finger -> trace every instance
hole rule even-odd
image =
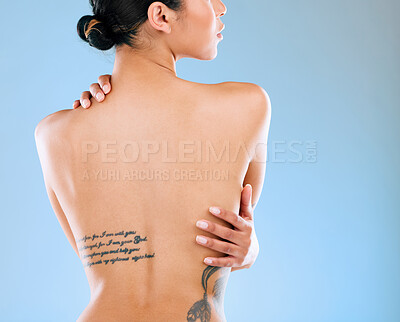
[[[75,100],[73,104],[73,109],[75,109],[80,106],[80,101],[79,100]]]
[[[97,83],[94,83],[90,85],[90,92],[93,97],[99,102],[103,101],[105,97],[105,95],[100,87],[101,86]]]
[[[90,98],[91,98],[91,94],[90,91],[84,91],[81,95],[80,102],[83,107],[86,108],[90,107],[91,103]]]
[[[228,255],[230,256],[220,257],[208,257],[204,259],[204,263],[208,265],[220,267],[237,267],[241,266],[239,262],[238,264],[238,259],[233,256],[232,256]]]
[[[207,237],[203,235],[197,235],[196,237],[196,241],[198,244],[214,250],[219,252],[238,257],[243,257],[245,256],[244,251],[242,248],[235,244],[219,240]]]
[[[235,227],[240,230],[244,231],[247,227],[248,229],[248,224],[245,219],[232,212],[219,207],[210,207],[209,210],[211,213],[217,217],[222,219],[230,223]]]
[[[247,217],[247,218],[252,220],[253,219],[253,215],[252,200],[252,186],[248,183],[242,190],[241,196],[240,215],[242,218]]]
[[[204,220],[200,220],[196,222],[196,226],[201,229],[209,232],[224,239],[232,242],[238,245],[239,245],[243,244],[242,239],[243,241],[244,235],[240,232],[210,221]]]
[[[105,94],[108,94],[111,90],[111,75],[107,74],[99,76],[98,81],[99,84],[102,90]]]

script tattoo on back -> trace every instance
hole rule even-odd
[[[84,267],[89,267],[100,264],[109,265],[118,262],[129,262],[133,261],[136,262],[142,259],[150,259],[154,257],[156,253],[148,254],[136,254],[140,251],[140,247],[135,247],[140,244],[147,241],[147,236],[143,237],[135,233],[137,232],[133,230],[114,232],[107,232],[106,230],[99,234],[86,235],[76,240],[77,247],[79,252],[82,253],[81,260],[88,259],[84,265]],[[90,253],[86,253],[88,249]]]
[[[211,307],[208,301],[207,288],[207,284],[210,277],[217,271],[222,267],[211,266],[207,266],[204,270],[202,276],[202,286],[204,290],[204,294],[202,299],[194,303],[190,309],[187,314],[187,321],[192,322],[197,321],[198,319],[202,322],[206,322],[210,321],[211,317]],[[220,316],[224,315],[223,304],[223,298],[224,292],[226,285],[228,274],[225,274],[218,278],[214,285],[213,292],[213,300],[215,309]]]

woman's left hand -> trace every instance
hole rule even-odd
[[[82,92],[80,100],[75,100],[73,104],[73,110],[81,106],[86,109],[90,107],[92,102],[90,100],[93,96],[98,102],[102,102],[107,94],[111,91],[111,75],[107,74],[98,77],[98,83],[91,84],[89,88],[91,90]]]
[[[195,224],[198,228],[211,233],[228,241],[228,242],[200,235],[196,237],[197,243],[203,246],[230,255],[225,257],[208,257],[204,259],[204,263],[211,266],[228,267],[232,267],[232,271],[245,268],[250,268],[257,258],[259,251],[259,246],[255,230],[253,216],[253,209],[251,203],[252,187],[248,184],[243,189],[241,195],[241,204],[239,214],[229,211],[219,207],[210,207],[209,211],[215,216],[233,225],[233,229],[228,228],[219,224],[206,220],[200,220]],[[200,223],[206,223],[208,227],[202,227]],[[211,259],[211,263],[206,261]],[[202,239],[205,243],[201,243]]]

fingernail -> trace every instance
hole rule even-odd
[[[211,260],[207,258],[205,258],[204,261],[206,264],[212,264],[212,260]]]
[[[197,227],[202,228],[204,229],[208,227],[208,226],[207,222],[203,221],[197,221],[196,224]]]
[[[196,240],[200,243],[202,244],[206,244],[207,240],[207,239],[201,236],[196,236]]]
[[[83,105],[84,107],[88,107],[89,105],[89,100],[85,99],[83,101]]]
[[[97,101],[98,100],[102,100],[103,98],[103,94],[99,92],[99,93],[96,94]]]
[[[104,85],[103,87],[103,91],[106,92],[108,92],[110,90],[110,86],[108,85]]]
[[[210,207],[209,210],[210,212],[216,215],[220,214],[220,210],[218,208],[214,207]]]

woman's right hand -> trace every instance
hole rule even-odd
[[[77,109],[80,105],[84,108],[89,108],[91,105],[90,97],[95,97],[98,102],[102,102],[107,94],[111,91],[111,75],[105,74],[98,77],[98,83],[94,83],[90,85],[90,90],[82,92],[80,100],[75,100],[73,104],[73,109]]]

